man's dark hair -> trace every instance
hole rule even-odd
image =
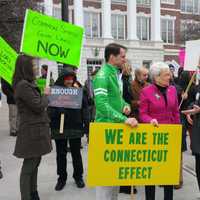
[[[121,48],[125,50],[127,50],[127,48],[123,46],[116,43],[110,43],[112,44],[108,44],[105,48],[105,52],[104,57],[105,55],[105,61],[108,62],[111,55],[112,55],[116,56],[120,54],[120,50]]]
[[[33,71],[33,60],[34,58],[30,56],[20,54],[17,59],[15,67],[15,71],[13,77],[13,87],[15,88],[19,81],[20,82],[22,80],[26,80],[30,82],[31,82],[35,79]]]
[[[44,64],[41,66],[45,71],[48,71],[48,65]]]

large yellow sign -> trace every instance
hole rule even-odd
[[[105,186],[140,185],[176,185],[179,183],[181,150],[181,143],[182,129],[180,125],[160,125],[159,128],[154,127],[148,124],[140,124],[136,129],[123,124],[111,123],[91,123],[90,128],[89,150],[88,161],[88,165],[87,186]]]

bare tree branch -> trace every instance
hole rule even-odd
[[[40,10],[40,8],[38,5],[37,0],[1,0],[0,3],[0,35],[17,51],[19,51],[23,26],[24,19],[25,15],[25,12],[27,8],[35,10]]]

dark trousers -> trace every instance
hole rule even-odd
[[[155,200],[155,186],[145,186],[145,192],[146,200]],[[173,186],[164,186],[164,200],[173,200]]]
[[[37,183],[38,167],[40,163],[41,159],[41,157],[36,158],[24,159],[21,171],[20,180],[20,184],[21,200],[31,200],[31,193],[37,191]]]
[[[200,191],[200,154],[196,154],[195,157],[195,164],[196,172],[197,180],[199,188]]]
[[[65,182],[67,179],[67,144],[68,140],[66,139],[58,139],[60,140],[55,140],[57,156],[57,173],[59,177],[58,180]],[[73,168],[74,170],[73,174],[73,178],[76,180],[78,180],[82,179],[83,171],[83,166],[81,153],[80,149],[81,145],[81,138],[77,138],[75,139],[69,139],[69,143],[71,152]]]

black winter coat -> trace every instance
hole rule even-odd
[[[46,110],[48,105],[48,101],[46,97],[40,95],[39,89],[36,85],[25,80],[21,80],[17,85],[15,89],[15,93],[16,103],[18,108],[18,112],[20,120],[19,128],[17,136],[15,148],[14,155],[19,158],[32,158],[39,157],[48,153],[51,152],[52,148],[50,134],[49,121],[48,116]]]

